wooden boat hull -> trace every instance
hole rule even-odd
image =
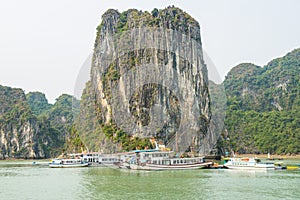
[[[88,165],[88,163],[83,163],[81,164],[49,164],[49,167],[52,168],[74,168],[83,167],[87,167]]]
[[[225,165],[228,169],[243,170],[272,170],[276,168],[273,166],[267,167],[251,166],[237,166]]]
[[[144,165],[128,164],[126,166],[127,169],[140,170],[152,171],[167,170],[192,170],[204,168],[209,166],[213,164],[212,162],[206,162],[204,163],[184,164],[182,165],[166,165],[148,164]]]

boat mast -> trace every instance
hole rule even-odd
[[[176,147],[176,151],[178,154],[178,133],[176,131],[176,136],[175,140],[176,144],[175,143]]]

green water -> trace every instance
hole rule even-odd
[[[66,169],[51,169],[46,166],[33,166],[30,161],[14,162],[0,161],[0,199],[6,200],[33,199],[43,200],[58,199],[73,199],[71,200],[83,199],[157,199],[233,199],[300,199],[300,170],[294,171],[282,171],[276,170],[266,171],[245,171],[223,170],[203,170],[181,171],[165,171],[153,172],[133,171],[94,167]]]

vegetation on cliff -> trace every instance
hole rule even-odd
[[[31,109],[36,116],[40,115],[41,114],[50,109],[54,105],[49,104],[47,99],[46,98],[45,94],[44,94],[40,92],[29,92],[26,96],[27,101],[30,106]]]
[[[0,86],[0,134],[1,138],[0,145],[0,158],[14,157],[15,158],[40,158],[56,156],[62,152],[65,146],[66,137],[69,137],[69,131],[72,126],[73,122],[72,104],[73,98],[69,95],[62,95],[59,97],[54,105],[49,104],[44,94],[37,92],[31,92],[26,95],[22,89],[17,89],[8,87]]]
[[[94,90],[91,85],[91,81],[88,81],[84,90],[81,98],[80,107],[81,107],[79,116],[76,120],[75,125],[72,132],[76,132],[77,136],[69,140],[70,145],[71,144],[77,141],[77,146],[73,145],[77,149],[80,147],[84,148],[89,147],[94,150],[100,150],[103,152],[129,151],[138,148],[144,149],[145,148],[152,148],[152,145],[148,139],[141,139],[137,137],[131,137],[126,133],[120,129],[112,122],[108,123],[104,123],[101,116],[102,114],[100,107],[97,103]],[[106,144],[106,148],[103,148],[103,144]]]
[[[49,135],[56,135],[56,140],[52,143],[56,146],[52,148],[53,154],[57,155],[61,153],[66,150],[72,151],[75,150],[70,148],[74,146],[69,146],[67,142],[71,139],[78,140],[74,136],[73,123],[74,125],[74,115],[75,117],[79,109],[75,107],[80,102],[70,95],[66,94],[62,94],[57,98],[55,103],[49,107],[49,109],[43,111],[39,110],[40,115],[37,116],[40,122],[41,121],[48,125],[47,126],[49,130],[47,131]],[[75,143],[77,142],[72,142]]]
[[[39,122],[37,118],[32,111],[28,103],[27,103],[25,95],[22,89],[16,89],[4,86],[0,86],[0,139],[1,137],[0,146],[0,158],[13,157],[44,157],[48,154],[47,148],[44,147],[45,143],[41,137],[41,131],[45,126]]]
[[[199,32],[199,23],[192,17],[187,13],[179,8],[174,6],[170,6],[164,9],[160,9],[154,8],[150,13],[147,11],[143,12],[136,9],[129,9],[120,13],[119,11],[112,9],[107,10],[102,16],[102,20],[100,24],[97,28],[97,34],[95,43],[95,47],[99,44],[101,36],[101,32],[106,31],[104,25],[112,18],[116,18],[116,23],[109,27],[110,30],[115,32],[115,34],[121,34],[126,31],[135,28],[141,28],[145,27],[152,28],[162,28],[175,30],[181,32],[185,34],[190,34],[190,36],[198,42],[202,43],[201,42],[200,34],[194,34],[195,32]]]
[[[228,149],[232,149],[241,153],[275,153],[279,154],[296,153],[300,153],[300,75],[299,71],[300,63],[300,49],[297,49],[280,58],[274,59],[265,66],[261,67],[247,63],[241,64],[233,68],[228,74],[224,82],[227,98],[228,98],[225,125],[226,129],[223,136],[225,143],[222,144]]]

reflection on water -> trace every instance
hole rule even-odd
[[[35,166],[28,163],[11,163],[0,161],[0,199],[88,199],[219,199],[298,199],[299,195],[300,171],[245,171],[223,170],[204,170],[182,171],[164,171],[152,172],[121,170],[116,169],[96,167],[86,168],[60,169],[51,169],[46,166]]]
[[[120,170],[105,168],[92,168],[85,173],[85,176],[88,181],[91,193],[90,196],[100,199],[125,199],[129,198],[140,199],[161,199],[165,198],[172,199],[187,199],[204,198],[206,195],[204,189],[198,186],[207,184],[207,179],[211,178],[208,174],[204,174],[199,171],[164,171],[152,172],[136,171]]]

